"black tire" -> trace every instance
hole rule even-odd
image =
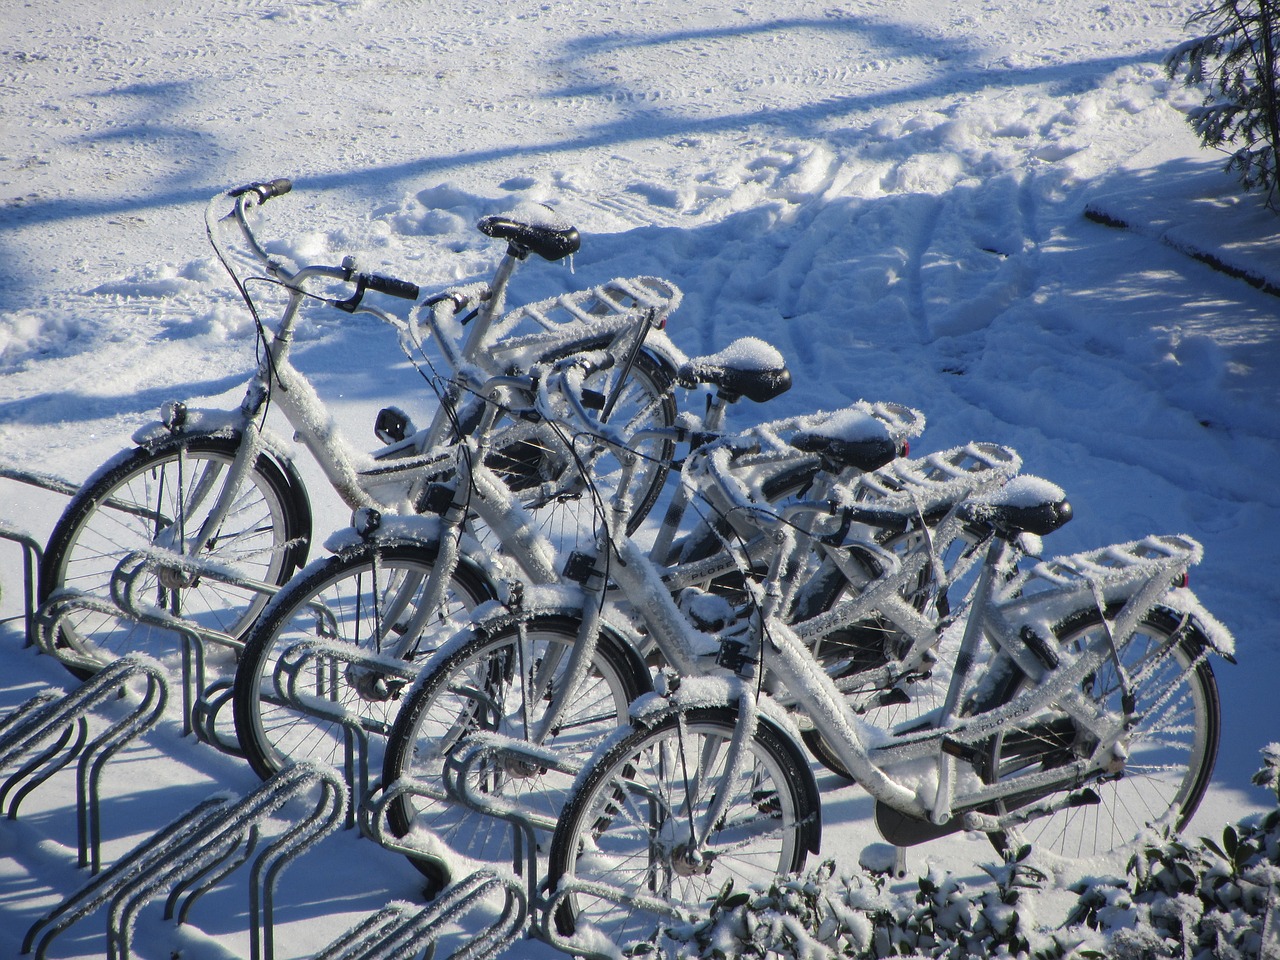
[[[382,783],[411,778],[443,789],[442,774],[445,755],[478,730],[520,740],[539,722],[578,640],[579,621],[567,616],[542,614],[523,627],[511,622],[489,633],[478,630],[472,639],[427,668],[398,718],[386,749]],[[601,631],[586,677],[574,692],[571,705],[542,746],[563,757],[584,761],[597,744],[626,721],[629,702],[652,688],[649,675],[633,651],[609,631]],[[465,857],[511,865],[513,854],[512,828],[506,822],[459,805],[406,794],[389,804],[388,823],[397,837],[424,827]],[[574,775],[520,763],[480,766],[474,785],[477,790],[552,821],[559,816]],[[540,694],[532,692],[532,669],[551,662],[550,686]],[[438,885],[446,882],[434,861],[411,858],[415,865]],[[522,658],[521,632],[527,639]]]
[[[265,610],[249,637],[236,670],[233,705],[237,736],[244,754],[257,774],[266,780],[290,761],[313,760],[341,767],[344,759],[344,725],[283,698],[274,679],[280,660],[294,650],[286,665],[306,665],[298,644],[321,639],[326,645],[345,645],[362,654],[382,654],[386,643],[402,641],[411,630],[411,650],[396,654],[420,663],[465,623],[459,618],[496,594],[488,582],[473,568],[459,563],[448,586],[444,605],[430,612],[421,609],[419,597],[435,562],[435,549],[406,545],[376,547],[368,544],[315,562],[288,583]],[[377,771],[385,739],[397,715],[407,683],[366,667],[312,657],[298,676],[310,679],[303,689],[359,726],[367,736],[370,768]]]
[[[1134,682],[1139,720],[1128,744],[1129,755],[1120,776],[1088,785],[1102,798],[1100,803],[1069,808],[1019,826],[1015,835],[992,834],[997,849],[1026,842],[1065,857],[1083,858],[1129,851],[1150,824],[1167,823],[1179,832],[1192,817],[1206,791],[1217,756],[1220,731],[1220,709],[1215,677],[1204,655],[1209,647],[1196,627],[1184,633],[1164,658],[1158,654],[1178,632],[1181,617],[1158,607],[1147,614],[1137,632],[1121,649],[1121,657]],[[1045,713],[1018,731],[1002,733],[991,740],[982,772],[985,782],[1003,782],[1030,776],[1075,759],[1092,746],[1063,714]],[[1097,609],[1087,609],[1065,619],[1055,630],[1058,643],[1070,650],[1102,625]],[[1120,699],[1115,669],[1108,663],[1086,682],[1085,694],[1110,709],[1117,710]],[[1009,679],[997,702],[1006,703],[1029,686],[1028,678],[1017,674]],[[1004,803],[991,812],[1004,813],[1012,806]],[[1033,795],[1019,800],[1023,805],[1036,799]],[[1149,672],[1138,674],[1135,669],[1145,665]]]
[[[593,498],[593,490],[605,508],[616,487],[621,465],[609,448],[592,452],[571,434],[556,434],[550,424],[544,424],[528,438],[497,445],[485,461],[533,512],[546,535],[562,549],[579,544],[581,536],[592,542],[598,504]],[[665,365],[643,351],[638,354],[607,423],[628,437],[641,429],[674,426],[677,414],[672,377]],[[669,439],[651,438],[632,446],[643,457],[632,489],[633,501],[627,524],[627,534],[635,533],[656,502],[670,469],[675,444]],[[587,375],[583,387],[601,399],[611,395],[620,372],[621,363]],[[556,360],[577,353],[589,353],[607,346],[606,342],[592,340],[559,351],[543,360]],[[582,475],[585,467],[590,483]]]
[[[116,565],[134,550],[148,548],[172,535],[191,536],[199,529],[241,444],[233,438],[179,436],[121,454],[73,497],[53,530],[41,566],[39,597],[42,602],[59,589],[82,591],[106,598]],[[303,491],[293,485],[273,459],[261,454],[214,543],[207,544],[200,557],[229,565],[252,579],[282,585],[305,560],[311,513]],[[143,578],[135,595],[157,607],[239,640],[268,601],[264,595],[206,577],[192,578],[164,571]],[[143,653],[171,660],[179,644],[173,632],[82,609],[63,619],[58,644],[85,648],[104,665],[127,653]],[[72,672],[83,679],[93,671],[72,667]]]
[[[821,832],[819,795],[802,750],[763,718],[730,785],[723,782],[724,745],[734,734],[738,711],[722,707],[691,709],[681,715],[672,713],[649,728],[639,727],[599,756],[582,776],[565,809],[552,840],[547,886],[552,892],[573,881],[598,881],[629,895],[644,896],[693,911],[703,911],[731,880],[735,892],[747,892],[749,885],[802,869],[808,852],[817,852]],[[625,954],[627,946],[646,941],[660,942],[663,919],[635,905],[577,892],[565,896],[553,919],[562,935],[571,936],[585,920]],[[728,803],[707,834],[712,841],[693,845],[682,842],[691,809],[703,816],[717,796]],[[694,845],[700,858],[687,856]]]

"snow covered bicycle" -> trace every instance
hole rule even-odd
[[[364,301],[368,291],[417,300],[418,287],[402,280],[359,272],[349,258],[338,266],[318,264],[295,268],[267,251],[255,235],[249,212],[292,188],[286,179],[243,186],[212,198],[205,214],[209,239],[253,314],[258,331],[258,364],[238,410],[196,410],[174,401],[164,406],[161,420],[135,432],[135,444],[100,467],[71,500],[51,535],[40,571],[39,600],[65,589],[104,595],[120,560],[140,550],[181,558],[156,567],[148,586],[154,606],[195,624],[206,637],[236,648],[271,593],[305,563],[314,525],[308,493],[290,458],[290,445],[265,424],[269,408],[279,410],[347,505],[410,513],[425,509],[435,448],[471,428],[466,395],[449,388],[429,428],[417,431],[398,408],[384,409],[376,429],[385,446],[367,455],[357,452],[341,434],[313,387],[289,360],[293,333],[303,303],[317,300],[347,312],[374,316],[396,328],[410,353],[423,347],[423,325],[453,369],[507,373],[530,363],[593,350],[615,359],[584,386],[592,403],[624,428],[673,423],[676,414],[671,375],[680,356],[659,332],[680,291],[657,278],[625,279],[502,314],[507,285],[515,266],[532,252],[554,261],[578,249],[577,230],[548,220],[485,217],[479,229],[508,246],[490,285],[435,296],[418,307],[426,319],[404,321]],[[513,420],[494,449],[495,465],[529,505],[554,507],[579,496],[577,463],[534,425]],[[87,609],[63,619],[58,643],[75,649],[79,664],[108,661],[128,651],[166,653],[173,643],[148,626]],[[264,328],[246,285],[258,281],[285,292],[284,306],[274,329]],[[660,444],[649,451],[646,496],[638,500],[633,525],[654,501],[669,465],[670,448]],[[223,566],[235,569],[234,583],[214,572]],[[218,240],[224,228],[239,240],[233,245]],[[613,469],[601,461],[595,467],[602,476]]]
[[[575,355],[525,377],[495,377],[467,388],[482,415],[466,439],[438,453],[437,480],[426,493],[433,504],[430,517],[379,516],[375,524],[367,511],[358,514],[358,525],[329,539],[332,556],[313,561],[278,593],[249,632],[236,671],[232,704],[240,746],[256,772],[266,778],[291,761],[307,759],[335,764],[379,762],[381,749],[412,677],[465,622],[468,611],[500,598],[512,604],[510,581],[535,587],[577,586],[559,565],[578,544],[535,522],[518,493],[493,466],[492,447],[506,435],[500,424],[509,418],[558,434],[557,445],[574,453],[578,469],[595,477],[602,453],[586,429],[565,430],[561,424],[567,393],[547,394],[545,380],[558,367],[574,369],[573,395],[585,427],[603,429],[603,410],[589,400],[597,364],[613,363],[606,350]],[[763,403],[790,386],[782,356],[758,342],[738,342],[720,353],[687,361],[676,373],[684,386],[711,386],[716,392],[701,426],[712,429],[720,426],[726,406],[744,397]],[[619,452],[626,490],[648,489],[653,449],[665,450],[705,432],[663,425],[640,430],[613,425],[626,450]],[[502,550],[495,552],[471,535],[476,528],[489,531]],[[612,634],[601,641],[620,657],[628,642]],[[600,490],[594,479],[589,488],[592,509],[600,509]],[[628,698],[649,686],[645,672],[642,687],[627,688]],[[540,391],[546,401],[538,408],[534,398]]]
[[[795,626],[778,616],[787,551],[779,551],[759,597],[758,622],[725,638],[733,654],[720,676],[670,675],[660,692],[631,705],[631,727],[609,738],[578,777],[552,837],[547,888],[553,894],[553,936],[588,945],[594,935],[618,945],[660,939],[662,926],[707,904],[731,879],[736,890],[800,868],[821,840],[821,800],[789,714],[761,688],[766,676],[778,680],[852,776],[875,799],[877,824],[890,842],[905,847],[961,829],[984,830],[1000,845],[1017,836],[1074,857],[1120,849],[1153,823],[1179,828],[1191,817],[1207,786],[1218,746],[1218,696],[1208,655],[1231,655],[1233,640],[1185,587],[1187,569],[1201,558],[1200,546],[1185,536],[1159,536],[1042,562],[1015,574],[1008,565],[1012,542],[1022,534],[1046,535],[1072,516],[1062,491],[1043,481],[1020,477],[995,494],[966,502],[962,513],[996,531],[984,558],[942,706],[927,716],[890,728],[875,728],[854,712],[836,681],[818,665]],[[808,512],[829,513],[831,504],[796,505],[770,519],[762,508],[752,514],[789,538]],[[837,512],[857,517],[856,505],[839,505]]]
[[[387,808],[392,832],[400,836],[425,830],[465,856],[500,861],[513,856],[513,834],[503,818],[476,811],[464,795],[497,805],[548,839],[573,779],[573,762],[582,762],[593,745],[613,732],[635,690],[649,688],[648,663],[671,663],[684,673],[714,672],[719,646],[712,632],[735,618],[723,595],[695,585],[739,570],[740,560],[728,551],[666,566],[653,564],[618,525],[629,506],[617,493],[596,550],[576,553],[567,570],[580,589],[526,590],[518,604],[477,619],[477,624],[439,649],[407,695],[387,743],[382,782],[397,795]],[[828,484],[827,473],[868,475],[899,453],[902,434],[914,432],[913,412],[895,405],[863,403],[844,410],[775,422],[755,431],[748,463],[735,462],[735,474],[764,472],[764,479],[800,477],[804,490]],[[926,672],[926,660],[936,640],[935,621],[910,601],[901,600],[891,609],[912,630],[917,645],[908,653],[888,653],[883,626],[851,655],[852,642],[836,638],[840,629],[855,629],[889,601],[877,594],[857,603],[842,602],[805,640],[821,651],[825,666],[843,679],[858,674],[847,688],[849,697],[865,693],[860,709],[899,706],[887,692]],[[1015,454],[994,445],[976,445],[915,463],[917,499],[903,496],[892,516],[900,535],[949,496],[952,505],[979,486],[1002,483],[1018,465]],[[736,508],[742,489],[705,503],[745,540],[747,553],[769,555],[773,537],[753,538]],[[526,750],[457,772],[458,757],[471,745],[496,738]],[[899,577],[883,581],[889,592],[913,594],[925,563],[914,557]],[[440,883],[439,862],[416,857],[417,865]],[[878,544],[869,548],[869,563],[895,563]],[[703,447],[728,453],[733,444],[727,439]],[[887,509],[866,507],[866,515],[884,519]],[[700,450],[686,461],[686,471],[704,455]],[[959,539],[957,533],[939,529],[941,539]],[[815,456],[828,464],[814,473]],[[860,566],[858,585],[867,583]]]

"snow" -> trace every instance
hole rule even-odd
[[[1044,542],[1055,555],[1180,532],[1204,545],[1190,587],[1234,641],[1238,667],[1214,658],[1224,713],[1222,748],[1210,792],[1188,832],[1211,835],[1264,800],[1248,779],[1280,725],[1276,708],[1280,441],[1280,222],[1220,171],[1225,157],[1202,151],[1183,115],[1201,96],[1164,77],[1160,60],[1186,37],[1190,0],[1061,0],[1030,4],[1007,0],[756,0],[596,0],[202,0],[173,6],[137,0],[27,0],[7,10],[0,32],[0,465],[83,481],[176,397],[198,410],[235,410],[254,359],[252,323],[207,246],[200,214],[211,194],[239,183],[289,176],[296,188],[262,210],[274,248],[302,261],[356,255],[362,269],[413,280],[431,292],[484,279],[503,249],[473,228],[479,217],[542,203],[584,237],[571,267],[529,259],[512,278],[512,307],[625,277],[662,276],[684,293],[664,332],[685,356],[711,356],[742,336],[773,344],[793,372],[793,389],[766,405],[740,404],[729,412],[736,425],[885,400],[928,415],[916,456],[980,440],[1009,445],[1029,472],[1063,488],[1076,515]],[[428,423],[433,402],[386,325],[319,308],[304,315],[292,354],[346,434],[371,448],[375,411],[392,403]],[[422,878],[401,858],[341,830],[282,876],[277,898],[279,956],[305,956],[387,901],[416,898]],[[251,791],[256,780],[243,762],[178,736],[177,718],[125,750],[104,772],[104,856],[110,861],[214,790]],[[0,824],[0,956],[14,956],[27,925],[86,879],[75,867],[71,773],[65,771],[26,799],[17,819]],[[176,928],[149,907],[134,936],[142,956],[247,957],[245,878],[240,874],[196,904],[189,927]],[[824,854],[851,868],[874,834],[867,797],[822,773]],[[21,644],[20,623],[6,622],[0,711],[71,677]],[[935,866],[974,880],[991,851],[979,837],[962,836],[911,850],[908,881]],[[66,499],[4,480],[0,518],[44,541]],[[323,538],[350,518],[312,461],[299,455]],[[102,929],[95,918],[58,941],[57,956],[102,956]],[[0,617],[21,613],[21,563],[4,544]],[[559,956],[549,946],[521,944],[520,957]]]

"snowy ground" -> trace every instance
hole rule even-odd
[[[172,396],[205,406],[233,406],[252,362],[251,327],[205,244],[200,214],[209,195],[244,180],[292,176],[296,193],[272,206],[270,228],[309,257],[358,253],[363,264],[437,287],[480,277],[500,252],[471,228],[477,217],[528,199],[550,203],[586,237],[573,271],[531,263],[517,275],[512,297],[527,300],[624,274],[670,277],[686,294],[669,332],[687,354],[708,353],[747,333],[774,342],[794,369],[796,388],[766,408],[737,411],[739,423],[867,398],[907,402],[930,417],[920,452],[975,438],[1002,441],[1070,493],[1078,518],[1051,542],[1060,553],[1157,532],[1189,532],[1207,547],[1192,587],[1238,638],[1239,666],[1217,664],[1224,708],[1223,755],[1192,833],[1214,833],[1263,799],[1248,783],[1262,745],[1280,737],[1275,695],[1280,517],[1280,301],[1256,285],[1280,286],[1280,221],[1238,192],[1197,144],[1179,112],[1198,98],[1163,77],[1159,63],[1196,5],[1182,0],[963,0],[690,2],[658,0],[202,0],[176,5],[140,0],[30,0],[5,11],[0,48],[0,461],[80,481]],[[211,791],[253,787],[249,769],[167,726],[108,769],[105,826],[109,859]],[[402,860],[344,832],[282,883],[280,956],[303,956],[389,897],[414,897],[417,876]],[[327,315],[302,330],[296,359],[361,444],[385,402],[428,409],[388,330]],[[0,956],[14,956],[26,925],[77,885],[69,781],[56,780],[0,831]],[[213,942],[143,913],[143,956],[247,956],[243,885],[198,904],[191,919]],[[23,649],[16,624],[1,626],[0,710],[18,704],[42,684],[69,684],[60,667]],[[870,834],[857,792],[826,780],[824,853],[851,865]],[[4,482],[0,514],[45,538],[63,504],[59,497]],[[988,849],[975,839],[913,850],[913,870],[931,858],[967,877]],[[320,529],[344,526],[347,514],[305,462]],[[55,956],[102,954],[101,924],[94,919],[59,942]],[[2,615],[19,611],[17,553],[4,546]],[[1256,283],[1215,270],[1194,257],[1213,257]],[[552,955],[526,943],[511,956]]]

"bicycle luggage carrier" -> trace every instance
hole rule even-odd
[[[490,344],[490,352],[514,359],[525,353],[537,355],[562,343],[611,336],[642,320],[647,313],[650,317],[652,330],[659,331],[664,328],[670,314],[681,303],[682,293],[674,284],[660,278],[641,276],[616,279],[587,289],[570,292],[519,307],[506,313],[495,322],[494,330],[502,329],[501,339]]]
[[[1021,465],[1021,457],[1009,447],[989,442],[973,442],[917,458],[896,460],[875,471],[858,476],[846,490],[843,498],[850,504],[893,510],[909,515],[930,512],[951,506],[963,499],[1004,483],[1016,475]]]
[[[1057,588],[1077,585],[1082,581],[1103,585],[1127,582],[1137,577],[1146,578],[1156,575],[1165,567],[1171,580],[1202,559],[1203,549],[1198,542],[1185,535],[1150,536],[1152,537],[1042,561],[1031,568],[1016,581],[1019,592],[1025,594],[1040,588]]]

